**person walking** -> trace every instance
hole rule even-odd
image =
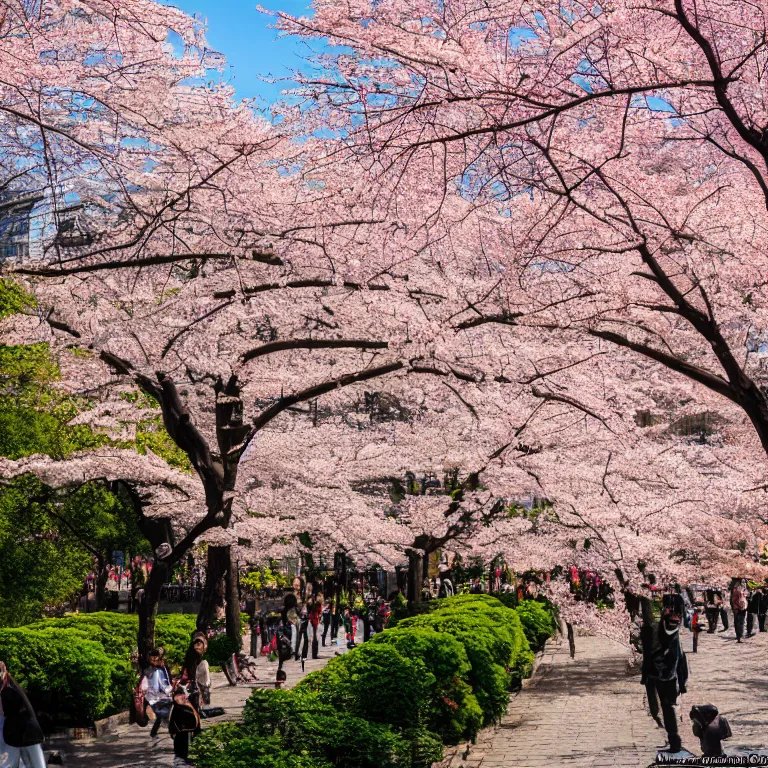
[[[697,653],[699,639],[699,635],[703,629],[700,622],[700,614],[699,609],[697,606],[693,611],[690,628],[693,634],[693,653]]]
[[[754,589],[748,598],[747,615],[747,637],[751,637],[755,632],[755,627],[760,608],[761,596],[759,589]]]
[[[24,691],[8,672],[4,663],[0,661],[0,767],[5,768],[19,768],[22,759],[26,768],[47,768],[42,746],[44,736],[32,707]]]
[[[299,625],[300,622],[297,608],[298,602],[296,595],[293,593],[287,593],[284,598],[283,608],[281,614],[284,628],[290,630],[294,657],[298,661]]]
[[[682,749],[675,710],[679,694],[685,693],[688,676],[688,664],[680,642],[679,631],[682,618],[682,605],[677,605],[674,599],[678,595],[667,595],[665,599],[661,619],[658,624],[644,624],[642,638],[643,655],[641,671],[641,683],[645,686],[651,715],[658,725],[662,725],[659,715],[660,709],[663,719],[663,726],[666,730],[669,743],[668,751],[674,753]]]
[[[737,643],[741,643],[744,632],[744,627],[747,610],[747,597],[741,579],[733,578],[731,588],[731,605],[734,615],[734,621]]]

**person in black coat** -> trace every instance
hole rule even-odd
[[[766,613],[768,613],[768,591],[764,586],[759,590],[760,596],[760,603],[758,611],[758,626],[760,632],[766,632]]]
[[[659,708],[663,717],[663,726],[667,732],[670,752],[679,752],[682,748],[674,706],[677,702],[678,695],[686,692],[688,673],[687,660],[681,646],[679,631],[682,615],[681,607],[671,601],[663,608],[661,622],[644,626],[642,635],[643,657],[641,672],[641,683],[645,685],[651,715],[660,727]]]
[[[0,741],[0,750],[7,753],[7,761],[3,764],[9,768],[18,768],[22,758],[27,768],[45,768],[45,760],[42,748],[44,736],[33,709],[24,691],[8,673],[4,663],[0,661],[0,722],[2,726],[2,737]]]
[[[754,590],[751,594],[748,601],[747,626],[747,637],[751,637],[754,633],[755,629],[755,619],[759,615],[761,600],[761,595],[760,590]]]

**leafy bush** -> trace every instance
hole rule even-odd
[[[31,631],[24,627],[0,630],[0,655],[15,678],[25,689],[44,727],[49,727],[54,723],[73,725],[81,725],[115,711],[121,697],[116,686],[128,682],[125,678],[130,669],[127,660],[123,663],[107,654],[102,646],[80,630],[51,628]]]
[[[453,636],[424,628],[400,628],[377,634],[372,638],[371,644],[392,644],[404,658],[422,661],[434,681],[430,686],[427,698],[428,706],[426,716],[428,729],[439,734],[445,743],[453,744],[463,739],[474,739],[483,722],[483,714],[468,682],[471,668],[464,646]]]
[[[424,722],[430,705],[429,695],[435,686],[435,679],[419,658],[405,658],[393,645],[366,643],[353,652],[333,659],[322,669],[309,675],[296,686],[297,691],[310,691],[316,693],[324,703],[370,721],[389,724],[402,729],[418,726]]]
[[[230,640],[226,634],[213,635],[209,640],[206,658],[211,666],[223,666],[226,662],[238,649],[235,644]]]
[[[526,636],[532,649],[539,650],[550,636],[555,633],[555,622],[552,613],[540,602],[533,600],[521,601],[516,611],[521,621]]]
[[[442,756],[441,744],[421,730],[416,730],[407,738],[385,725],[368,721],[337,708],[312,691],[303,688],[286,691],[255,690],[245,706],[243,725],[220,724],[208,729],[193,742],[193,759],[198,768],[252,768],[257,765],[266,768],[332,768],[414,768],[428,765]]]
[[[532,662],[533,656],[515,611],[504,607],[500,602],[489,596],[465,595],[435,602],[439,607],[428,614],[411,617],[400,622],[397,628],[423,627],[450,634],[464,645],[471,667],[469,679],[478,702],[483,712],[485,725],[499,719],[504,713],[507,705],[509,688],[527,674]]]
[[[138,617],[134,615],[100,612],[39,621],[13,629],[0,629],[0,658],[6,662],[10,672],[26,690],[45,728],[55,725],[85,725],[106,716],[127,709],[138,676],[130,659],[136,648]],[[181,665],[195,626],[196,617],[192,615],[173,614],[157,616],[156,642],[164,647],[169,664],[177,667]]]

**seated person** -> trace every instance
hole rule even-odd
[[[144,694],[146,703],[151,707],[156,716],[155,722],[151,730],[151,737],[157,736],[162,720],[168,718],[172,704],[171,694],[172,690],[171,678],[164,660],[164,650],[160,648],[154,648],[148,654],[149,667],[145,671],[139,685],[140,689]]]

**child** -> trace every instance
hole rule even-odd
[[[691,622],[691,630],[693,633],[693,653],[697,653],[699,634],[703,631],[703,627],[701,626],[699,609],[697,606],[694,610]]]
[[[353,649],[356,645],[354,641],[357,618],[351,615],[349,608],[345,608],[343,616],[343,622],[345,630],[347,649]]]
[[[724,756],[721,741],[731,737],[732,733],[730,726],[726,718],[718,714],[718,709],[713,705],[692,706],[690,717],[693,722],[693,734],[699,738],[703,757],[719,757]]]

